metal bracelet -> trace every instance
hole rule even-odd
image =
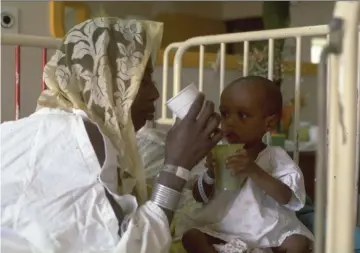
[[[156,183],[152,192],[151,201],[160,207],[173,211],[177,208],[179,201],[180,201],[181,193],[161,184]]]
[[[215,179],[209,176],[207,172],[209,171],[207,170],[203,173],[203,177],[202,177],[205,183],[209,185],[213,185],[215,183]]]
[[[209,200],[205,192],[203,185],[203,175],[205,174],[202,174],[199,178],[197,183],[198,189],[200,196],[202,199],[204,203],[208,203],[209,201]]]

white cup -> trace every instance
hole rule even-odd
[[[166,103],[169,109],[175,114],[177,118],[182,119],[186,116],[191,107],[193,103],[196,99],[199,93],[199,92],[195,85],[194,84],[190,84],[182,90],[175,96],[169,100]]]

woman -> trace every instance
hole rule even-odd
[[[106,252],[132,253],[168,252],[171,242],[169,226],[188,172],[202,159],[221,138],[218,128],[220,118],[214,111],[214,104],[206,100],[204,110],[200,113],[205,97],[200,95],[185,118],[171,129],[166,140],[165,163],[156,183],[150,201],[146,201],[147,194],[144,171],[135,141],[135,132],[154,117],[154,102],[159,95],[151,79],[152,71],[151,59],[155,59],[162,35],[162,24],[154,22],[125,21],[115,18],[96,18],[75,26],[65,37],[62,44],[45,68],[44,77],[48,90],[42,93],[38,101],[39,110],[25,119],[1,124],[1,189],[3,193],[1,200],[2,249],[6,252]]]

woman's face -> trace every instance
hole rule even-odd
[[[133,124],[136,132],[140,129],[145,125],[147,120],[154,120],[155,107],[154,103],[159,97],[159,93],[152,79],[153,68],[150,60],[145,70],[145,72],[137,94],[131,108],[131,112]]]

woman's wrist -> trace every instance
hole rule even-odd
[[[170,170],[166,169],[170,166],[174,167],[178,167],[174,165],[164,164],[163,167],[160,172],[156,181],[156,183],[158,183],[171,188],[177,191],[182,192],[183,189],[187,181],[184,178],[177,175],[176,174],[168,171]]]
[[[172,219],[173,213],[176,208],[178,203],[171,201],[173,203],[169,203],[173,206],[172,208],[165,204],[161,204],[158,200],[161,197],[158,195],[166,195],[173,198],[178,198],[174,195],[178,195],[175,192],[181,193],[187,181],[173,173],[171,173],[167,171],[162,169],[155,183],[154,188],[152,194],[151,200],[161,208],[164,212],[168,218],[169,222],[170,223]],[[160,186],[164,189],[169,188],[166,192],[162,189],[160,193]],[[169,166],[173,166],[173,165],[164,164],[164,169]],[[162,197],[163,200],[165,198],[163,197]]]
[[[192,166],[188,163],[186,159],[180,159],[173,157],[166,157],[164,162],[165,166],[169,165],[174,166],[178,166],[186,169],[190,171],[191,170],[193,166]]]
[[[181,192],[175,190],[162,184],[156,183],[153,187],[153,191],[151,197],[151,201],[155,204],[157,205],[164,210],[171,211],[169,212],[173,212],[176,210],[181,197]]]

